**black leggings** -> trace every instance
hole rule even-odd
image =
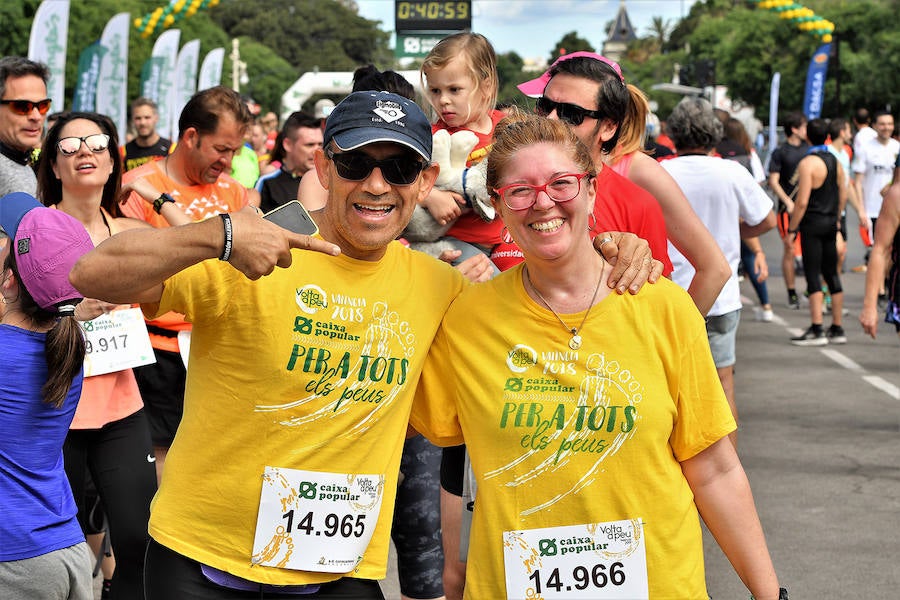
[[[444,561],[440,526],[440,469],[442,451],[420,435],[405,440],[400,470],[404,478],[398,489],[391,535],[397,551],[399,580],[402,595],[418,599],[433,599],[444,595],[442,578]]]
[[[836,230],[831,229],[825,233],[819,233],[815,231],[801,230],[800,237],[804,271],[807,282],[807,291],[810,295],[817,292],[822,292],[821,279],[823,275],[829,291],[832,295],[843,292],[837,268]]]
[[[98,429],[69,431],[64,446],[65,468],[78,509],[78,520],[85,532],[95,531],[88,523],[91,507],[86,500],[86,474],[88,470],[106,511],[111,545],[116,559],[116,567],[110,590],[112,599],[141,599],[144,551],[149,536],[147,532],[151,501],[157,487],[152,444],[145,414],[142,409],[129,416]]]
[[[145,600],[230,600],[275,599],[310,600],[326,599],[361,600],[385,600],[379,585],[375,580],[350,578],[346,577],[320,586],[319,591],[313,594],[289,594],[266,591],[239,591],[220,586],[208,580],[201,571],[200,563],[175,552],[151,539],[147,547],[145,569]]]

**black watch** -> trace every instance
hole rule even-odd
[[[162,193],[153,203],[154,212],[160,215],[163,205],[168,202],[175,203],[175,199],[167,193]]]

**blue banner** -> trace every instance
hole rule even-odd
[[[807,77],[803,104],[804,112],[808,119],[814,119],[820,117],[824,100],[824,90],[831,44],[827,43],[820,46],[816,51],[811,59]]]

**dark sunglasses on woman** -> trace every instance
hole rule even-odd
[[[588,117],[599,120],[605,116],[598,110],[589,110],[574,104],[556,102],[548,98],[542,96],[537,101],[535,109],[536,113],[541,116],[547,116],[555,110],[559,119],[575,126],[582,124],[585,118]]]

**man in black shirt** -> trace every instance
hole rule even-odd
[[[796,184],[795,172],[798,164],[807,153],[808,145],[806,138],[807,118],[801,113],[790,113],[782,125],[787,139],[771,155],[768,180],[769,186],[778,199],[777,216],[778,229],[783,241],[782,270],[788,294],[788,307],[799,309],[799,299],[795,290],[795,276],[793,238],[787,231],[790,217],[794,207],[793,195]]]
[[[287,202],[297,199],[300,179],[304,173],[315,168],[313,158],[316,150],[322,147],[323,134],[318,119],[306,113],[295,112],[289,116],[276,140],[276,146],[272,154],[272,163],[279,160],[282,164],[278,170],[260,177],[256,186],[261,198],[260,207],[263,212],[267,212]]]
[[[156,128],[159,118],[158,109],[156,103],[147,98],[140,97],[131,104],[132,123],[136,131],[136,137],[130,142],[125,145],[125,171],[130,170],[148,162],[168,155],[172,144],[170,140],[163,138],[157,133]]]
[[[797,169],[797,191],[788,230],[791,239],[800,231],[801,243],[811,319],[811,325],[802,335],[790,339],[795,346],[818,346],[830,343],[843,344],[848,340],[842,327],[843,296],[840,278],[837,272],[837,258],[836,237],[840,215],[846,203],[846,184],[844,170],[825,144],[828,133],[828,123],[823,119],[814,119],[808,123],[808,139],[814,145],[799,163]],[[820,276],[824,277],[832,298],[832,315],[833,323],[827,332],[823,330],[823,299],[822,282]]]

